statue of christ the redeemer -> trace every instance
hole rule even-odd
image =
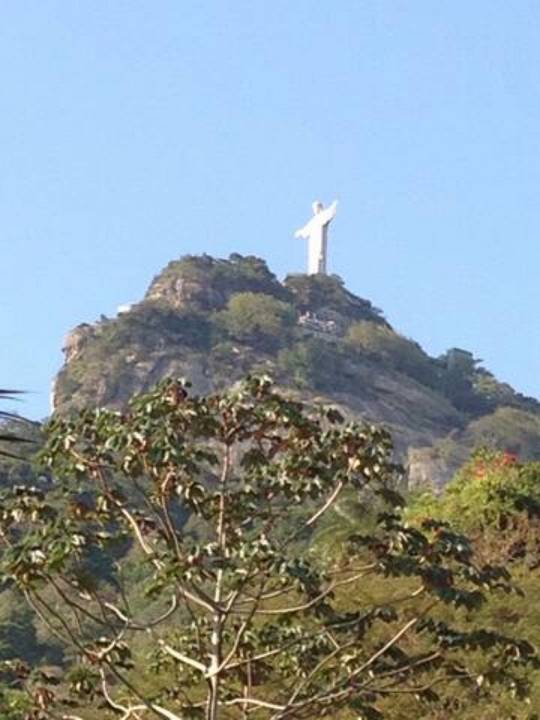
[[[337,200],[335,200],[326,210],[320,201],[314,202],[312,206],[314,215],[305,226],[295,232],[295,237],[309,240],[309,245],[308,274],[326,274],[327,270],[327,240],[328,226],[336,214]]]

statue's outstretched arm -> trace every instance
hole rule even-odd
[[[334,200],[334,202],[324,210],[319,215],[324,223],[328,223],[336,216],[338,200]]]
[[[306,225],[294,233],[294,237],[298,239],[308,239],[309,235],[308,226]]]

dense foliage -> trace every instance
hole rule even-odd
[[[537,720],[540,713],[540,679],[531,645],[540,644],[540,467],[540,405],[493,377],[471,354],[456,348],[435,359],[392,329],[372,303],[350,293],[337,276],[289,276],[282,285],[260,258],[233,255],[227,260],[190,256],[172,263],[154,280],[144,301],[114,318],[79,326],[67,341],[67,362],[56,385],[61,416],[49,426],[45,468],[30,457],[43,440],[39,427],[1,413],[0,461],[2,564],[0,592],[0,720],[143,720],[147,717],[310,718],[332,714],[341,719],[496,720]],[[409,496],[405,515],[400,507],[404,478],[392,462],[388,435],[377,428],[345,424],[338,412],[313,409],[316,394],[337,401],[347,414],[381,418],[410,441],[412,429],[447,468],[463,467],[443,492]],[[307,403],[292,402],[263,381],[250,381],[231,392],[190,399],[181,383],[169,383],[127,406],[127,397],[168,376],[190,375],[201,392],[231,387],[236,380],[251,372],[270,372]],[[119,411],[80,409],[103,403]],[[530,705],[520,703],[531,689]]]
[[[326,340],[316,337],[306,337],[295,344],[283,349],[279,354],[277,366],[281,376],[296,387],[304,390],[309,388],[321,392],[344,392],[353,390],[357,379],[354,369],[347,360],[345,353],[340,351],[339,343],[330,343]]]
[[[300,312],[318,312],[328,308],[340,314],[349,321],[368,320],[377,324],[386,324],[380,310],[376,308],[367,300],[354,295],[346,289],[342,280],[337,275],[288,275],[283,284],[291,294]]]
[[[372,719],[390,716],[388,706],[396,696],[412,697],[433,712],[447,708],[448,693],[503,693],[526,697],[528,668],[537,664],[532,645],[494,628],[470,625],[490,594],[514,592],[507,571],[477,561],[468,538],[439,519],[424,518],[412,527],[402,518],[401,471],[392,461],[390,438],[382,428],[346,423],[334,408],[308,408],[281,395],[266,378],[249,379],[233,390],[205,397],[190,397],[182,382],[167,381],[150,394],[135,399],[127,412],[97,410],[51,421],[43,457],[56,480],[51,490],[25,485],[7,489],[1,499],[2,574],[5,582],[23,595],[44,626],[67,650],[61,675],[12,660],[3,666],[8,680],[28,696],[3,690],[12,718],[106,717],[110,711],[123,717],[192,718],[265,718],[279,720],[334,716]],[[375,508],[364,521],[344,523],[330,545],[317,538],[330,513],[340,511],[341,501]],[[30,698],[34,710],[15,709]],[[90,709],[102,703],[98,716]]]
[[[523,463],[512,453],[482,447],[475,452],[441,494],[424,493],[412,499],[407,513],[412,522],[421,522],[424,517],[437,518],[441,521],[450,522],[471,537],[477,561],[502,564],[510,571],[521,592],[503,601],[491,599],[481,613],[484,621],[502,627],[511,627],[537,646],[540,642],[540,612],[536,600],[540,593],[540,463],[536,462]],[[527,673],[532,690],[530,710],[522,714],[514,705],[499,698],[489,700],[466,696],[456,699],[456,711],[465,719],[480,717],[484,720],[494,720],[499,717],[536,718],[540,710],[540,674],[536,672]]]
[[[217,315],[217,322],[233,339],[250,342],[272,349],[286,343],[296,319],[296,314],[292,305],[262,293],[245,292],[234,294],[229,300],[226,308]]]
[[[205,311],[222,309],[232,294],[246,292],[263,293],[285,301],[290,300],[290,293],[279,282],[262,259],[252,256],[244,256],[234,253],[227,259],[216,259],[207,255],[197,256],[184,256],[181,260],[173,261],[153,281],[147,294],[148,298],[166,298],[174,304],[178,298],[187,299],[195,309]]]
[[[464,531],[486,537],[491,541],[498,537],[497,553],[502,553],[502,540],[506,535],[513,538],[511,551],[515,554],[506,556],[499,555],[500,560],[510,561],[526,551],[522,536],[524,528],[529,531],[529,539],[537,541],[538,519],[540,515],[540,462],[533,462],[521,464],[515,454],[480,447],[446,487],[443,494],[438,497],[431,493],[424,493],[417,497],[410,512],[420,518],[423,514],[430,517],[436,516],[456,524]],[[532,557],[536,555],[540,547],[532,547]]]
[[[375,324],[367,321],[361,321],[351,325],[348,330],[346,340],[350,347],[354,349],[372,356],[389,364],[397,370],[418,380],[429,386],[436,386],[438,373],[434,362],[422,349],[418,344],[400,335],[387,326]]]

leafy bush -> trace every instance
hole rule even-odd
[[[361,321],[350,326],[346,338],[347,344],[356,350],[373,356],[392,366],[397,370],[412,377],[422,383],[432,387],[437,385],[437,375],[434,363],[418,344],[393,331],[390,327],[366,321]]]
[[[204,314],[187,309],[173,309],[165,305],[161,306],[157,303],[142,305],[104,325],[99,329],[94,347],[102,347],[107,354],[115,350],[121,350],[131,346],[148,347],[164,341],[184,344],[199,349],[206,349],[210,341],[210,331],[211,327],[208,319]]]
[[[266,294],[260,293],[246,292],[236,294],[231,297],[225,310],[217,314],[217,323],[231,336],[239,340],[269,346],[277,347],[287,338],[296,318],[295,311],[291,305]]]
[[[335,275],[328,275],[288,275],[284,282],[285,286],[293,295],[295,304],[302,313],[308,311],[316,313],[320,310],[327,309],[333,310],[349,320],[359,320],[366,319],[376,323],[387,325],[380,310],[372,305],[369,301],[356,296],[345,288],[342,279]]]
[[[167,266],[153,281],[147,293],[147,298],[163,297],[178,293],[177,285],[187,284],[192,286],[189,295],[189,305],[205,311],[222,309],[232,294],[243,292],[264,293],[285,301],[290,300],[290,293],[282,286],[263,260],[254,256],[245,256],[235,253],[227,259],[216,259],[208,255],[195,256],[187,255],[179,260],[170,262]]]
[[[424,493],[413,501],[409,509],[410,517],[436,517],[453,523],[466,532],[475,534],[490,545],[499,543],[495,553],[498,562],[511,560],[516,555],[522,556],[529,540],[534,539],[534,553],[538,552],[540,537],[538,519],[540,515],[540,462],[522,464],[512,453],[482,448],[475,452],[446,487],[442,496],[437,498],[431,493]]]
[[[282,373],[299,388],[309,388],[320,391],[335,392],[350,390],[354,386],[355,378],[354,374],[349,367],[341,347],[339,343],[332,343],[319,338],[313,337],[297,343],[290,348],[284,349],[278,354],[278,366]]]
[[[490,400],[482,393],[476,390],[472,377],[459,368],[452,368],[450,369],[441,369],[440,373],[439,388],[441,392],[457,409],[474,417],[480,416],[488,412],[494,408],[494,403]]]
[[[468,446],[472,448],[486,445],[494,449],[508,451],[528,460],[540,460],[540,448],[538,440],[540,433],[540,415],[509,407],[500,407],[493,413],[480,418],[470,423],[463,438]]]

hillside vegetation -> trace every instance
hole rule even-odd
[[[114,318],[78,326],[68,335],[65,345],[66,361],[55,382],[54,400],[57,413],[90,406],[124,407],[130,395],[147,390],[164,377],[186,377],[198,393],[224,388],[250,373],[266,372],[305,399],[319,399],[336,404],[346,415],[384,424],[392,433],[399,456],[409,467],[411,484],[443,486],[475,447],[485,444],[518,454],[524,460],[540,459],[540,403],[521,395],[478,364],[472,353],[453,348],[439,358],[431,358],[417,343],[394,330],[378,308],[348,291],[337,276],[290,275],[281,284],[260,258],[232,255],[227,261],[204,256],[189,256],[170,263],[152,282],[144,299]]]

